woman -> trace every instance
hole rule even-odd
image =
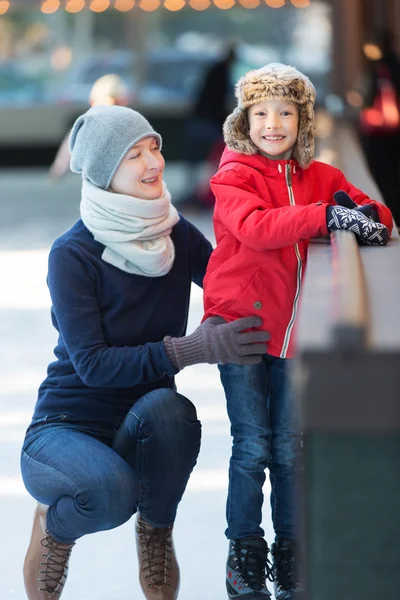
[[[138,511],[136,526],[141,586],[147,600],[174,600],[179,594],[179,570],[172,543],[172,530],[178,505],[200,450],[200,426],[193,404],[175,390],[174,375],[185,366],[202,362],[258,363],[266,349],[267,332],[240,332],[261,325],[259,318],[245,318],[229,324],[218,318],[207,319],[192,335],[185,337],[191,281],[201,286],[212,247],[202,234],[173,208],[163,178],[164,160],[161,154],[161,137],[140,114],[126,107],[96,106],[77,119],[70,136],[71,170],[83,174],[81,220],[54,242],[49,258],[48,284],[52,300],[52,321],[59,334],[55,361],[49,365],[47,377],[41,385],[31,425],[27,431],[21,458],[23,480],[29,493],[38,501],[30,544],[24,566],[25,586],[29,600],[45,600],[61,595],[66,580],[69,557],[76,540],[86,534],[117,527]]]

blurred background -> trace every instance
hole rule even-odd
[[[213,200],[208,186],[209,176],[216,170],[222,149],[221,123],[235,104],[234,84],[245,71],[275,61],[292,64],[310,77],[317,89],[317,158],[340,167],[353,182],[376,199],[385,198],[391,209],[398,204],[400,184],[398,130],[371,133],[371,128],[360,126],[363,107],[373,106],[376,99],[379,67],[387,62],[396,94],[400,94],[398,54],[400,39],[400,0],[0,0],[0,469],[0,586],[2,599],[24,599],[21,567],[29,539],[34,502],[26,493],[19,475],[19,454],[24,433],[32,414],[37,388],[43,378],[57,338],[50,322],[50,300],[46,285],[47,257],[52,241],[79,218],[80,178],[69,172],[66,140],[74,119],[92,104],[111,103],[128,105],[142,112],[162,135],[166,167],[165,178],[176,205],[214,242],[211,219]],[[223,532],[230,440],[223,394],[216,369],[203,365],[186,369],[177,379],[179,390],[194,401],[203,424],[203,444],[200,458],[181,506],[175,537],[183,575],[182,600],[221,600],[224,596],[224,566],[227,548]],[[139,596],[132,522],[117,530],[81,539],[73,553],[65,600],[125,600]],[[202,290],[193,289],[189,331],[194,329],[202,317]],[[264,526],[270,542],[272,533],[267,501]],[[194,585],[200,571],[207,580],[206,588]],[[392,160],[381,160],[388,148]]]
[[[0,135],[0,154],[3,164],[21,163],[46,164],[73,120],[87,107],[94,83],[104,75],[113,74],[120,78],[126,102],[148,116],[164,136],[166,158],[183,159],[182,135],[185,119],[193,108],[208,69],[223,57],[227,44],[236,43],[237,53],[229,73],[231,85],[248,70],[275,61],[294,63],[311,76],[318,89],[320,102],[324,102],[332,90],[332,28],[333,10],[329,1],[242,0],[237,3],[233,0],[191,0],[187,3],[183,0],[86,0],[12,0],[8,2],[1,0],[0,6],[0,117],[2,124]],[[23,149],[34,149],[35,153],[22,154]]]

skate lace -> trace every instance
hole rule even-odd
[[[138,533],[142,554],[144,577],[148,582],[148,587],[165,585],[170,587],[172,580],[171,569],[172,540],[170,528],[149,528],[138,522]]]
[[[280,549],[274,554],[275,559],[274,568],[274,574],[278,587],[284,590],[296,589],[295,588],[298,582],[296,572],[296,564],[294,552],[293,548],[286,548]]]
[[[72,549],[75,544],[65,544],[59,543],[55,540],[47,533],[46,537],[41,540],[41,545],[47,550],[47,554],[42,552],[41,557],[45,559],[45,562],[40,562],[40,566],[43,567],[39,572],[41,576],[38,580],[39,584],[44,585],[38,589],[52,594],[60,595],[67,575],[68,569],[67,563],[69,559]],[[60,586],[59,590],[55,589]],[[64,576],[64,582],[62,580]]]
[[[267,547],[265,550],[256,549],[251,549],[237,541],[235,545],[235,557],[239,564],[240,577],[244,584],[252,589],[258,590],[265,586],[265,578],[272,582],[274,581],[272,566],[268,557],[269,551]]]

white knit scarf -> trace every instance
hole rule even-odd
[[[169,272],[173,264],[175,256],[175,250],[170,235],[173,227],[179,220],[178,211],[171,205],[171,198],[164,182],[162,196],[154,200],[145,200],[131,196],[114,193],[100,189],[86,180],[83,180],[80,209],[82,221],[97,241],[106,247],[102,255],[103,260],[120,269],[129,273],[152,277],[160,277]]]

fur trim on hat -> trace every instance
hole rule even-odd
[[[316,95],[314,86],[306,76],[293,67],[277,63],[272,63],[260,69],[251,71],[241,78],[236,85],[236,96],[238,100],[238,106],[226,120],[223,128],[225,142],[230,150],[249,155],[260,153],[259,148],[250,140],[247,109],[254,104],[274,98],[278,98],[296,103],[299,107],[299,129],[293,157],[302,168],[307,168],[313,159],[315,146],[314,139],[315,122],[314,113],[314,106]]]

